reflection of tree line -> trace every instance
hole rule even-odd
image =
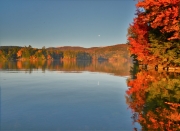
[[[129,79],[127,83],[130,88],[127,91],[126,101],[129,106],[132,110],[133,111],[133,115],[132,117],[134,121],[140,123],[142,127],[142,130],[149,131],[147,130],[171,131],[175,131],[180,130],[180,75],[179,73],[175,73],[159,72],[152,70],[151,71],[141,70],[135,75],[134,79]]]
[[[61,71],[83,71],[100,72],[111,73],[115,75],[124,76],[128,76],[129,74],[130,67],[131,63],[129,62],[122,62],[124,63],[117,62],[99,61],[87,61],[89,60],[84,61],[80,60],[81,61],[53,61],[50,60],[46,61],[5,61],[0,63],[0,69],[5,70],[25,70],[31,72],[34,70],[40,69],[44,71],[47,70],[54,71],[52,70]]]

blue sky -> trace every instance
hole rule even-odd
[[[25,46],[32,45],[30,46],[40,48],[43,46],[48,47],[71,46],[80,46],[84,47],[105,46],[124,43],[128,42],[127,41],[126,35],[127,33],[127,29],[135,16],[135,0],[0,0],[0,46],[10,45]]]

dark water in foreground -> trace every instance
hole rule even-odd
[[[22,131],[30,130],[34,131],[45,130],[106,130],[114,131],[112,130],[128,131],[133,130],[134,126],[132,124],[131,111],[127,109],[126,99],[125,98],[127,87],[126,81],[129,74],[129,63],[115,63],[99,62],[95,63],[87,62],[81,62],[77,63],[73,62],[63,62],[65,63],[57,62],[1,62],[0,67],[1,71],[0,75],[1,89],[1,130],[24,130]]]

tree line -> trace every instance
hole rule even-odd
[[[44,48],[43,46],[42,49],[32,48],[32,47],[30,44],[28,47],[24,46],[26,47],[12,46],[1,46],[0,48],[0,52],[1,60],[17,60],[17,59],[22,60],[26,60],[30,59],[33,60],[42,59],[40,60],[49,59],[60,59],[58,58],[62,57],[62,52],[61,52],[57,50],[46,50],[45,46]]]
[[[130,56],[129,58],[128,45],[126,44],[120,44],[116,45],[103,47],[94,47],[90,48],[76,47],[72,47],[68,46],[62,47],[53,48],[53,47],[48,48],[42,47],[41,49],[35,48],[34,48],[30,45],[26,47],[12,46],[0,46],[0,59],[3,60],[106,60],[113,61],[122,60],[126,61],[129,60]]]

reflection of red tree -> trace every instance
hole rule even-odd
[[[50,59],[52,59],[51,55],[48,54],[47,57],[48,61]]]
[[[150,72],[142,71],[144,72],[139,72],[137,75],[137,79],[131,80],[128,81],[128,86],[130,87],[126,92],[129,97],[127,97],[127,103],[134,113],[135,112],[137,112],[139,113],[138,115],[138,122],[141,118],[142,119],[141,117],[142,113],[140,113],[143,110],[143,106],[145,105],[146,91],[146,90],[148,87],[148,85],[150,81],[150,75],[148,73]],[[136,113],[134,115],[134,117],[133,115],[135,121],[137,121],[136,119],[137,115]]]
[[[18,69],[22,69],[23,65],[22,67],[22,61],[17,61],[17,67]]]
[[[52,61],[50,60],[48,60],[47,63],[47,67],[49,67],[51,65]]]
[[[170,76],[165,73],[160,73],[153,71],[142,71],[138,73],[137,74],[137,78],[133,80],[129,80],[128,83],[129,88],[126,93],[127,93],[126,100],[127,98],[127,103],[131,109],[132,109],[134,122],[138,122],[142,125],[142,129],[145,130],[162,130],[173,131],[180,130],[180,98],[180,82],[179,78],[170,78],[173,76]]]
[[[149,130],[160,130],[175,131],[180,130],[180,115],[178,109],[178,107],[173,107],[175,106],[169,105],[170,109],[166,109],[166,108],[159,107],[154,111],[148,111],[146,115],[146,117],[142,117],[140,121],[143,123],[141,124],[146,124],[146,128]],[[180,104],[177,105],[180,106]]]

